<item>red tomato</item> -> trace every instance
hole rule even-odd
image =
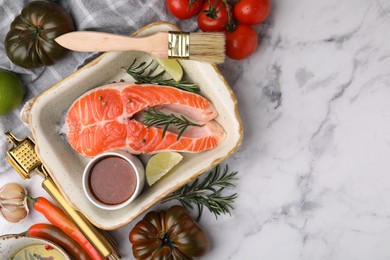
[[[270,10],[270,1],[268,0],[241,0],[235,4],[234,9],[234,14],[237,20],[241,23],[250,25],[254,25],[258,24],[262,22],[268,17]]]
[[[198,14],[203,6],[204,0],[167,0],[166,3],[168,10],[176,17],[183,20],[188,19]]]
[[[227,9],[225,3],[221,0],[212,0],[207,2],[203,5],[202,10],[197,19],[199,28],[205,32],[211,32],[224,31],[228,22],[228,14]]]
[[[252,27],[248,25],[242,24],[236,25],[235,31],[231,32],[226,32],[226,55],[231,58],[239,60],[243,59],[247,57],[256,51],[258,43],[258,39],[256,31]]]

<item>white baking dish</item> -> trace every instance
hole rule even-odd
[[[192,154],[183,153],[184,158],[176,168],[151,187],[146,187],[141,195],[129,205],[122,209],[111,211],[100,209],[90,203],[83,192],[82,185],[82,175],[84,168],[90,159],[80,155],[72,149],[63,136],[58,133],[64,114],[73,102],[81,95],[92,88],[121,80],[134,82],[133,78],[126,74],[124,68],[128,67],[133,59],[145,60],[152,59],[150,55],[140,52],[112,52],[103,54],[85,66],[53,86],[36,98],[31,108],[29,116],[29,124],[36,142],[36,150],[53,179],[72,206],[83,214],[95,225],[102,229],[111,230],[116,229],[128,223],[163,198],[219,163],[234,153],[242,143],[243,131],[234,93],[219,71],[216,66],[193,61],[180,61],[189,80],[198,84],[201,89],[201,93],[213,103],[220,115],[215,120],[225,129],[226,138],[219,146],[211,150],[200,153]],[[178,30],[175,26],[169,23],[159,22],[145,27],[135,33],[136,37],[151,34],[159,31]]]

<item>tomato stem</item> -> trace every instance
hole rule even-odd
[[[189,0],[189,2],[188,6],[186,10],[186,12],[188,12],[192,4],[195,4],[197,0]]]
[[[231,13],[231,9],[232,7],[228,0],[222,0],[225,4],[228,15],[228,23],[226,27],[226,29],[228,32],[232,32],[235,31],[236,24],[235,23],[232,17]]]
[[[167,246],[171,248],[172,248],[172,240],[170,238],[169,234],[167,232],[163,232],[161,236],[158,237],[158,238],[160,241],[161,242],[160,247],[161,248],[165,246]]]
[[[37,27],[35,27],[34,31],[32,32],[33,36],[32,34],[33,41],[34,40],[40,37],[41,32],[41,28]]]
[[[209,9],[201,11],[203,12],[207,15],[206,16],[212,19],[215,19],[217,16],[218,11],[219,13],[219,8],[216,7],[218,1],[214,1],[213,5],[211,7],[210,0],[209,1]]]

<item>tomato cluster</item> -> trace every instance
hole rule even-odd
[[[197,15],[197,22],[200,29],[205,32],[221,32],[225,31],[226,35],[226,55],[231,58],[239,60],[247,57],[256,51],[258,43],[258,37],[256,32],[252,26],[262,23],[268,17],[270,10],[270,0],[179,0],[166,0],[166,4],[169,11],[176,17],[180,19],[189,19]]]

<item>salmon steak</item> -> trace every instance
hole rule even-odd
[[[163,151],[198,152],[214,148],[225,139],[225,133],[223,129],[214,119],[218,114],[212,103],[200,95],[180,90],[174,87],[151,85],[139,85],[127,82],[122,83],[115,83],[96,88],[84,94],[72,104],[67,114],[65,124],[67,138],[71,146],[79,153],[86,156],[95,156],[103,152],[116,149],[122,149],[134,154],[149,153],[155,153]],[[168,110],[182,115],[202,126],[191,126],[186,129],[179,139],[175,130],[169,129],[163,137],[163,129],[159,127],[148,126],[137,120],[137,116],[148,108],[152,108]]]

